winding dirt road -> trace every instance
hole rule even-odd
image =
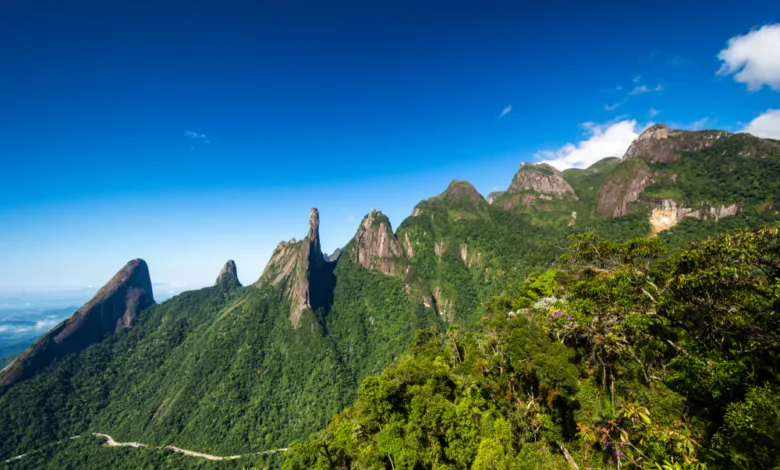
[[[106,434],[92,432],[93,436],[106,439],[106,444],[111,447],[156,448],[162,449],[163,448],[179,453],[190,456],[214,461],[227,460],[233,460],[254,455],[271,454],[281,452],[286,452],[288,448],[281,448],[248,454],[228,456],[218,456],[189,450],[180,448],[170,445],[158,447],[138,442],[117,442],[111,436]],[[38,452],[35,450],[0,462],[2,464],[9,463],[13,461],[19,460],[32,453]],[[72,436],[68,439],[77,439],[82,436]],[[66,441],[62,440],[54,443],[56,444]]]

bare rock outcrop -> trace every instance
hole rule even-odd
[[[315,207],[310,210],[308,234],[304,239],[298,242],[294,239],[288,242],[281,242],[274,251],[260,279],[256,282],[255,286],[260,287],[268,283],[282,286],[291,302],[291,321],[294,327],[298,326],[303,313],[307,308],[314,309],[321,307],[328,307],[333,298],[333,263],[326,261],[321,250],[319,234],[319,212]]]
[[[414,255],[414,249],[412,244],[410,240],[409,233],[407,232],[405,233],[404,234],[404,239],[403,244],[407,257],[412,258]]]
[[[638,201],[641,194],[651,181],[651,172],[646,163],[638,159],[636,163],[622,162],[625,166],[624,171],[615,171],[606,181],[599,192],[596,203],[596,211],[599,215],[615,217],[619,217],[629,213],[629,204]]]
[[[70,317],[53,328],[39,339],[0,372],[0,391],[21,380],[27,379],[67,354],[78,352],[102,339],[104,335],[129,327],[140,312],[154,303],[152,286],[147,263],[139,258],[129,262],[118,272],[83,306]]]
[[[524,162],[519,170],[515,175],[507,192],[514,193],[529,191],[537,193],[542,196],[547,196],[549,201],[553,197],[559,199],[567,197],[577,200],[578,198],[572,187],[565,180],[561,172],[555,168],[548,164],[533,164]]]
[[[237,272],[237,268],[234,260],[228,260],[221,270],[215,283],[215,285],[225,285],[231,287],[240,287],[241,285],[238,279]]]
[[[651,225],[653,235],[676,226],[682,218],[689,217],[704,220],[713,219],[717,221],[721,218],[736,215],[740,212],[741,208],[738,204],[732,204],[728,206],[710,207],[705,203],[698,209],[678,207],[675,201],[671,199],[660,199],[650,215],[649,221]]]
[[[432,291],[435,309],[442,318],[449,323],[454,322],[455,316],[454,307],[454,303],[451,299],[447,299],[444,295],[440,287],[435,287]]]
[[[468,245],[464,244],[460,246],[460,255],[463,262],[470,268],[481,264],[482,260],[482,254],[475,250],[469,250]]]
[[[488,194],[487,201],[489,204],[493,204],[499,197],[505,193],[505,191],[495,191]]]
[[[398,267],[397,261],[405,255],[404,250],[393,232],[388,218],[380,211],[373,210],[365,216],[353,239],[354,243],[350,246],[352,259],[367,269],[373,269],[389,275],[395,275]],[[404,241],[408,244],[408,233]]]
[[[679,152],[696,150],[708,147],[719,139],[731,135],[726,131],[691,131],[671,130],[664,124],[658,123],[645,130],[629,147],[624,155],[624,159],[635,158],[643,158],[650,163],[665,163],[677,160]]]

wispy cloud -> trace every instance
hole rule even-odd
[[[189,138],[195,140],[205,143],[210,143],[210,141],[207,135],[187,130],[184,135]]]
[[[62,318],[51,316],[47,316],[46,318],[35,321],[10,323],[0,323],[0,338],[14,339],[15,338],[35,334],[43,334],[62,321]]]
[[[707,117],[703,117],[705,118],[700,119],[689,124],[689,126],[688,126],[690,130],[699,130],[704,129],[708,122],[709,122],[709,118]]]
[[[650,117],[650,118],[654,118],[656,116],[661,113],[661,111],[651,107],[648,113]]]
[[[655,92],[659,92],[664,90],[663,86],[659,84],[655,88],[650,88],[646,85],[643,84],[635,87],[628,95],[636,95]]]
[[[695,64],[693,60],[679,55],[675,55],[666,60],[666,64],[676,67],[690,66]]]
[[[737,36],[729,39],[727,48],[720,51],[717,58],[723,62],[716,74],[721,75],[729,75],[734,74],[734,80],[747,84],[749,92],[759,91],[765,84],[775,91],[780,91],[780,37],[780,23],[763,26],[741,36]]]
[[[685,123],[675,122],[674,121],[668,122],[669,127],[675,129],[694,131],[705,129],[705,128],[710,122],[710,117],[704,117],[700,119],[692,122]]]
[[[634,84],[638,83],[641,79],[641,75],[635,75],[632,81]]]
[[[613,104],[609,105],[605,105],[604,108],[607,111],[611,111],[616,109],[621,106],[627,102],[627,99],[623,99],[623,100]]]
[[[503,109],[497,118],[498,119],[500,119],[504,117],[509,114],[512,110],[512,105],[508,105]]]

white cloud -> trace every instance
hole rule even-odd
[[[617,122],[598,124],[589,121],[581,125],[587,131],[588,138],[576,144],[569,143],[557,150],[544,150],[536,153],[534,157],[542,163],[547,163],[561,170],[568,168],[585,168],[604,158],[611,157],[622,157],[631,143],[638,137],[640,132],[649,126],[640,126],[636,120],[624,120]]]
[[[653,108],[652,108],[649,110],[649,114],[650,118],[653,118],[662,112]]]
[[[654,88],[650,88],[645,85],[641,85],[634,88],[628,95],[635,95],[663,91],[663,86],[659,84]]]
[[[636,75],[633,79],[633,83],[638,83],[641,79],[641,75]]]
[[[512,107],[513,106],[509,105],[502,110],[497,119],[501,119],[512,111]]]
[[[52,316],[48,316],[44,319],[35,321],[34,323],[10,324],[0,323],[0,335],[7,338],[13,338],[26,335],[35,334],[42,334],[48,331],[53,327],[60,323],[63,319]]]
[[[605,105],[604,108],[607,111],[611,111],[621,106],[627,102],[627,99],[623,99],[622,101],[615,103],[611,105]]]
[[[780,24],[773,24],[764,26],[747,34],[729,39],[728,46],[719,52],[718,57],[723,63],[717,73],[721,75],[735,74],[734,79],[739,82],[747,84],[749,91],[756,91],[767,85],[776,91],[780,91]]]
[[[209,143],[208,137],[204,134],[200,134],[196,132],[192,131],[185,131],[185,136],[191,139],[203,141],[206,143]]]
[[[746,132],[758,137],[776,139],[780,139],[780,109],[769,109],[748,123],[740,132]]]
[[[704,128],[707,124],[709,120],[708,116],[701,119],[690,123],[687,127],[687,129],[692,130],[699,130],[704,129]]]

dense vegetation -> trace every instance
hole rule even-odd
[[[0,461],[32,450],[12,466],[100,468],[210,468],[212,464],[159,449],[108,448],[91,438],[68,441],[69,436],[98,432],[156,447],[170,445],[216,455],[250,454],[295,445],[286,464],[290,468],[570,468],[573,461],[581,468],[773,468],[778,462],[777,323],[777,229],[754,230],[776,224],[780,153],[776,143],[740,135],[722,139],[705,149],[683,153],[677,162],[647,165],[654,175],[650,185],[623,218],[597,215],[595,203],[607,180],[619,180],[635,163],[609,158],[585,170],[567,170],[563,175],[579,197],[505,209],[482,199],[467,182],[454,182],[445,193],[420,203],[395,233],[415,254],[394,260],[401,268],[395,277],[361,267],[346,255],[340,257],[327,285],[311,286],[322,307],[304,313],[297,329],[292,326],[285,285],[239,288],[226,284],[183,294],[142,312],[131,328],[111,335],[12,388],[0,398]],[[715,220],[686,219],[651,240],[648,216],[659,198],[674,198],[680,206],[741,204],[740,214]],[[216,468],[278,467],[280,459],[270,456],[216,464]],[[689,246],[691,242],[743,227],[755,229]]]
[[[745,231],[700,243],[665,258],[661,240],[633,239],[623,243],[601,242],[591,234],[575,236],[565,263],[557,270],[531,276],[524,282],[519,296],[494,298],[479,332],[466,332],[455,326],[445,331],[427,330],[418,335],[407,356],[378,375],[367,378],[360,386],[357,400],[309,442],[295,444],[284,465],[290,469],[319,468],[565,468],[577,466],[592,468],[775,468],[780,462],[780,395],[777,358],[780,351],[780,238],[776,227],[753,232]]]

